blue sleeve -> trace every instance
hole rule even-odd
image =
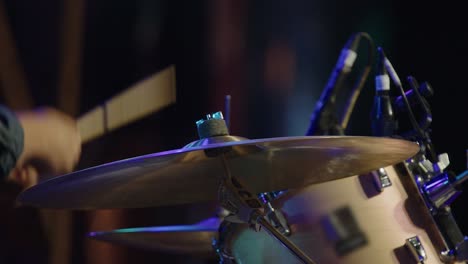
[[[14,167],[19,157],[23,150],[24,140],[24,133],[20,123],[15,114],[5,106],[0,105],[0,180],[4,179]]]

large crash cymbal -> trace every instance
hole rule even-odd
[[[251,140],[232,136],[223,136],[218,140],[227,142],[217,143],[216,137],[193,142],[183,148],[126,159],[86,169],[44,181],[26,190],[18,196],[18,201],[22,204],[46,208],[83,209],[137,208],[218,200],[217,193],[219,180],[225,172],[222,156],[224,156],[232,176],[241,180],[253,193],[257,193],[291,189],[365,173],[387,166],[398,163],[415,155],[419,149],[417,144],[409,141],[389,138],[353,136],[311,136],[271,138]]]
[[[120,229],[109,231],[90,232],[88,236],[96,240],[113,243],[140,249],[166,252],[170,253],[195,255],[201,257],[210,258],[214,258],[216,255],[212,246],[212,239],[218,237],[218,230],[221,220],[219,217],[212,217],[193,225],[183,225],[167,226],[145,227]]]

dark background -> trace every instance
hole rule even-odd
[[[177,72],[177,104],[129,125],[84,146],[79,169],[128,157],[177,148],[197,139],[195,122],[207,113],[223,109],[223,95],[233,94],[232,125],[231,134],[252,138],[305,135],[310,116],[343,46],[352,33],[360,31],[369,33],[377,46],[382,46],[402,80],[411,75],[421,82],[428,81],[436,93],[429,101],[433,116],[431,136],[437,153],[448,153],[451,163],[449,169],[458,174],[466,170],[467,157],[466,118],[466,54],[467,40],[463,8],[453,3],[438,2],[419,4],[406,1],[249,1],[157,1],[143,0],[133,1],[100,0],[85,2],[82,50],[80,115],[141,79],[171,64],[175,64]],[[62,2],[57,0],[38,1],[30,0],[4,1],[20,56],[36,105],[57,105],[55,94],[59,63],[59,37]],[[149,209],[152,211],[131,210],[126,225],[142,226],[183,224],[202,219],[211,213],[212,204]],[[347,131],[348,135],[371,135],[369,118],[374,92],[374,72],[372,71],[355,108]],[[128,263],[144,263],[149,260],[175,263],[187,259],[180,256],[129,249]],[[87,224],[85,213],[76,213],[73,263],[84,263],[82,236]],[[464,193],[453,204],[454,213],[463,232],[468,234],[468,226],[465,205],[468,201],[468,194]],[[367,48],[359,48],[358,60],[368,57]]]

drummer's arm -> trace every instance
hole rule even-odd
[[[17,117],[14,113],[4,106],[0,105],[0,179],[5,179],[16,165],[19,158],[23,151],[24,141],[24,132],[22,127]]]
[[[52,108],[42,108],[31,111],[18,112],[13,113],[7,109],[3,108],[11,123],[15,125],[15,130],[5,126],[9,133],[10,140],[5,142],[5,146],[9,147],[13,146],[17,147],[15,154],[10,162],[3,167],[4,170],[3,175],[9,175],[8,179],[12,180],[26,187],[36,184],[39,176],[54,176],[71,172],[79,161],[81,149],[81,141],[79,132],[75,120],[64,113]]]

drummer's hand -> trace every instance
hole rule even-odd
[[[78,163],[81,152],[81,140],[76,121],[65,113],[53,108],[44,107],[31,111],[16,113],[24,131],[24,148],[22,153],[17,162],[16,166],[9,175],[9,179],[16,181],[25,187],[29,187],[35,184],[43,177],[55,176],[68,173],[72,171]]]

